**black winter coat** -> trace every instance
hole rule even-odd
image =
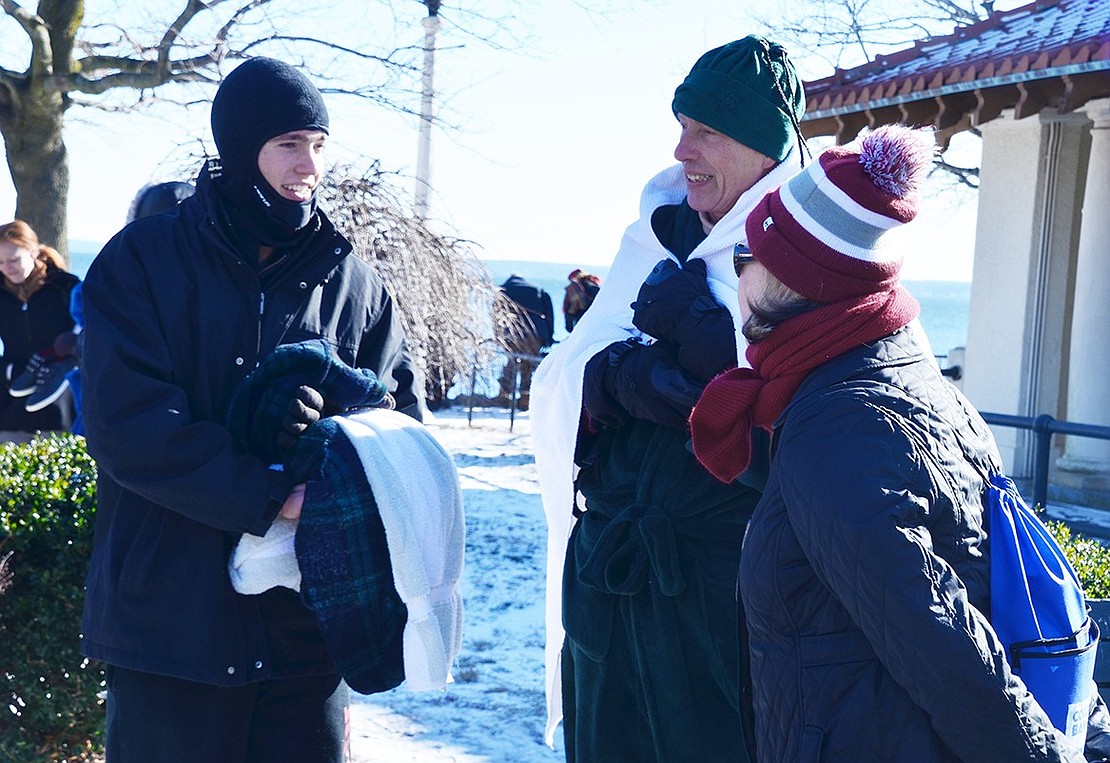
[[[44,284],[24,303],[8,290],[0,288],[0,337],[3,343],[3,354],[0,359],[5,368],[10,362],[14,367],[13,373],[18,374],[34,353],[53,347],[53,341],[58,335],[73,329],[74,321],[70,313],[70,293],[79,282],[79,278],[73,274],[48,264]]]
[[[291,488],[290,479],[259,459],[237,449],[225,424],[230,399],[238,383],[276,346],[312,338],[325,338],[345,364],[375,370],[405,412],[418,411],[419,383],[391,297],[371,267],[352,253],[350,245],[321,213],[314,243],[263,292],[253,268],[239,257],[217,223],[213,191],[206,173],[201,173],[196,194],[171,212],[138,220],[116,235],[93,262],[85,284],[84,410],[89,448],[99,467],[98,509],[83,624],[83,653],[118,666],[218,685],[237,685],[277,677],[335,672],[315,622],[294,592],[279,588],[255,597],[234,592],[226,565],[240,533],[264,534]]]
[[[51,348],[57,336],[73,329],[74,321],[70,313],[70,295],[73,288],[80,282],[77,276],[48,264],[44,284],[24,303],[7,289],[0,288],[0,338],[3,344],[3,354],[0,359],[0,430],[29,431],[58,429],[62,418],[54,405],[33,413],[24,410],[26,398],[11,398],[8,393],[10,379],[21,373],[34,353]]]
[[[983,473],[998,469],[999,459],[992,437],[981,417],[904,331],[831,360],[810,373],[777,423],[769,483],[747,529],[740,566],[740,587],[748,625],[758,760],[772,762],[887,761],[997,763],[1062,760],[1048,718],[1012,673],[985,613],[989,612],[989,559],[982,507]]]
[[[553,305],[550,295],[543,289],[527,281],[519,275],[513,274],[500,287],[503,293],[524,310],[533,330],[533,334],[541,348],[550,346],[554,340],[554,318]],[[525,352],[535,352],[534,348],[529,347],[521,350]]]

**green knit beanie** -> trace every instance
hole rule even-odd
[[[804,114],[805,100],[801,81],[784,48],[761,37],[751,35],[712,50],[701,56],[675,93],[672,110],[704,124],[773,159],[783,161],[799,134],[797,123]]]

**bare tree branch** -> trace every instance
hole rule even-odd
[[[157,87],[167,82],[190,83],[211,83],[213,79],[200,72],[191,70],[164,75],[157,71],[132,73],[124,72],[109,75],[93,80],[80,76],[67,77],[67,91],[74,91],[89,95],[102,94],[112,89],[121,88],[141,89]]]
[[[777,30],[775,38],[789,49],[806,51],[838,68],[848,68],[873,60],[876,54],[904,48],[918,40],[950,31],[957,25],[965,25],[983,19],[987,6],[975,0],[803,0],[786,9],[778,21],[765,18],[759,22]],[[935,159],[935,171],[948,174],[957,184],[970,188],[978,188],[978,168],[954,165],[942,154]]]
[[[423,48],[419,46],[411,46],[395,49],[390,53],[383,56],[373,54],[358,50],[330,41],[317,38],[274,34],[254,39],[238,51],[243,54],[259,46],[274,42],[280,42],[305,43],[330,49],[360,60],[378,63],[388,67],[393,67],[405,70],[413,74],[419,74],[420,68],[413,64],[396,60],[396,56],[401,52],[423,52]]]
[[[966,167],[958,166],[949,162],[943,153],[934,159],[934,166],[931,173],[942,172],[959,184],[969,188],[975,189],[979,189],[979,179],[980,171],[978,167]]]
[[[393,25],[334,22],[326,0],[319,0],[310,13],[294,0],[184,0],[172,19],[158,20],[164,5],[117,0],[113,11],[106,2],[93,3],[99,16],[84,22],[84,0],[38,0],[38,16],[20,4],[31,0],[0,0],[0,22],[12,18],[27,37],[31,50],[25,71],[0,71],[0,130],[16,195],[16,215],[28,221],[65,256],[67,238],[68,152],[64,140],[65,118],[72,105],[122,113],[153,104],[177,102],[181,87],[219,83],[229,61],[262,53],[300,62],[323,92],[355,96],[400,113],[414,114],[423,71],[417,60],[424,47],[404,44],[415,38],[416,20],[411,3],[383,0],[362,3],[366,16],[393,14]],[[429,12],[435,12],[453,36],[498,49],[524,49],[520,36],[527,27],[515,11],[539,0],[511,0],[508,11],[493,15],[482,0],[420,1]],[[451,128],[441,97],[436,124]],[[407,36],[399,45],[388,40],[390,30]],[[449,43],[440,50],[458,49],[458,43]]]
[[[917,40],[948,32],[955,26],[981,20],[984,16],[975,0],[802,0],[779,8],[782,16],[773,18],[765,14],[756,14],[757,23],[775,30],[775,38],[790,49],[811,52],[839,68],[846,68],[873,59],[875,54],[903,47]]]
[[[7,14],[15,19],[25,31],[32,45],[32,50],[28,70],[28,82],[34,87],[40,82],[53,73],[52,58],[52,50],[48,29],[44,21],[40,16],[30,13],[12,0],[0,0],[0,5]]]

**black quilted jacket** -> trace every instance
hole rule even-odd
[[[1011,673],[989,622],[989,560],[981,504],[982,476],[1000,460],[988,428],[964,397],[944,379],[905,329],[872,345],[862,346],[817,368],[800,388],[777,424],[770,481],[749,525],[741,557],[740,588],[747,616],[758,760],[770,762],[863,761],[1002,763],[1063,760],[1047,717]]]

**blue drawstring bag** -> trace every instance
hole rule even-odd
[[[1075,572],[1052,535],[1024,501],[1012,480],[1002,475],[991,476],[984,499],[990,522],[992,625],[1006,650],[1013,672],[1017,674],[1057,728],[1076,749],[1084,748],[1090,702],[1097,687],[1093,679],[1099,634],[1097,623],[1088,616],[1085,598]]]

